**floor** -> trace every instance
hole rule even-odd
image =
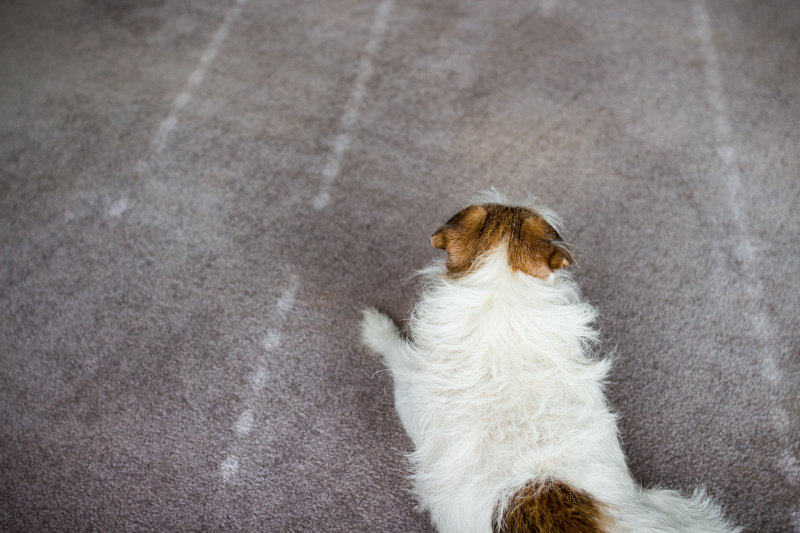
[[[358,339],[359,309],[372,304],[403,320],[419,287],[412,273],[442,253],[429,247],[428,236],[479,191],[493,186],[513,197],[539,196],[563,216],[585,296],[597,306],[608,352],[615,352],[615,369],[608,389],[632,472],[645,485],[707,489],[748,532],[800,532],[800,139],[800,3],[789,1],[674,0],[661,2],[565,0],[196,0],[6,0],[0,3],[0,448],[0,531],[433,531],[427,516],[416,512],[403,455],[411,446],[393,411],[390,379]]]

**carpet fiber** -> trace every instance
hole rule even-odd
[[[419,286],[411,273],[442,253],[429,246],[428,236],[479,190],[494,186],[511,197],[540,196],[564,217],[566,239],[578,248],[576,275],[602,315],[599,324],[616,361],[608,392],[636,479],[688,491],[703,485],[748,532],[800,532],[800,178],[800,4],[794,1],[388,0],[30,0],[4,0],[0,7],[0,531],[432,531],[428,517],[415,512],[403,454],[411,447],[393,411],[391,385],[379,362],[358,344],[359,308],[372,304],[403,320]]]

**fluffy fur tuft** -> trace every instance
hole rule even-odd
[[[515,268],[511,258],[522,250],[544,250],[561,254],[560,221],[554,213],[535,200],[511,211],[501,209],[509,203],[494,190],[479,198],[484,212],[464,222],[455,217],[442,228],[444,237],[432,240],[437,247],[464,246],[463,239],[485,239],[495,216],[510,227],[492,232],[491,248],[472,258],[468,269],[455,272],[445,261],[435,261],[421,272],[425,283],[409,321],[410,340],[403,339],[391,319],[371,308],[363,312],[362,341],[382,357],[393,377],[396,410],[416,449],[410,456],[415,494],[441,533],[490,533],[494,526],[503,529],[512,518],[516,528],[498,531],[580,531],[573,524],[543,529],[534,522],[556,524],[546,516],[575,517],[589,526],[584,531],[631,532],[738,532],[724,519],[718,508],[700,491],[688,499],[668,490],[642,490],[631,477],[619,442],[615,417],[606,403],[603,388],[611,362],[592,355],[597,343],[594,308],[580,298],[578,286],[560,262],[537,256],[540,277]],[[547,222],[543,230],[525,233],[531,219]]]

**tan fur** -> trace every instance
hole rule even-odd
[[[578,490],[559,480],[544,480],[527,485],[516,494],[505,512],[500,523],[494,525],[493,532],[501,533],[604,533],[609,523],[601,504],[589,494],[584,491]]]
[[[446,266],[449,274],[459,276],[474,270],[484,255],[504,242],[508,248],[509,265],[513,270],[544,279],[548,277],[552,271],[569,266],[573,259],[569,251],[563,244],[556,230],[539,215],[530,209],[492,204],[470,205],[455,215],[431,237],[431,245],[447,252]]]

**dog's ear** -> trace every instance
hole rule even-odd
[[[522,239],[520,250],[511,257],[512,265],[531,275],[545,279],[556,270],[568,267],[573,263],[574,259],[571,253],[555,229],[541,217],[537,215],[528,217],[523,221],[520,234]]]
[[[562,242],[551,242],[551,246],[553,247],[553,252],[549,259],[549,265],[552,270],[555,270],[568,267],[574,262],[574,258],[570,252]]]
[[[481,205],[472,205],[455,214],[446,224],[441,227],[431,236],[430,241],[435,248],[444,249],[447,253],[446,267],[450,273],[458,273],[468,269],[482,250],[478,238],[487,221],[487,210]]]

